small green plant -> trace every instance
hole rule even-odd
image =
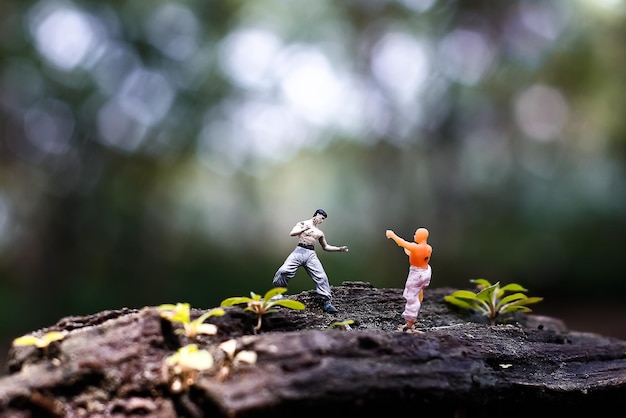
[[[177,393],[183,391],[193,385],[198,371],[207,370],[213,367],[214,363],[213,357],[207,350],[199,350],[197,344],[189,344],[178,349],[177,352],[169,356],[165,360],[167,378],[171,391]]]
[[[224,307],[242,304],[247,304],[245,310],[254,312],[258,318],[257,324],[254,328],[255,335],[260,330],[262,323],[262,316],[276,311],[272,308],[276,306],[280,306],[296,310],[304,310],[306,306],[302,303],[294,300],[280,298],[274,298],[288,290],[285,288],[278,287],[270,290],[263,297],[251,291],[251,297],[233,297],[223,300],[220,305]]]
[[[345,331],[350,330],[352,329],[351,325],[354,324],[354,320],[347,319],[346,320],[334,322],[330,324],[327,328],[329,329],[338,328]]]
[[[179,334],[185,335],[190,338],[195,338],[198,334],[215,335],[217,332],[217,325],[204,323],[205,320],[212,316],[221,316],[225,314],[224,310],[220,308],[214,308],[206,312],[195,320],[190,319],[190,303],[177,303],[176,305],[170,304],[164,304],[159,306],[158,309],[160,311],[161,317],[170,321],[180,323],[183,325],[183,329],[177,329],[175,332]]]
[[[58,359],[50,358],[53,354],[50,350],[50,343],[64,339],[67,334],[67,331],[50,331],[39,337],[32,335],[26,335],[13,339],[13,346],[35,346],[41,352],[43,356],[52,360],[53,364],[59,361]]]
[[[33,335],[26,335],[17,338],[13,340],[13,345],[18,346],[26,346],[33,345],[41,349],[47,349],[50,343],[61,340],[65,337],[67,333],[62,331],[53,331],[45,333],[42,337],[37,337]]]
[[[243,350],[237,351],[237,340],[231,339],[221,343],[219,346],[226,356],[221,363],[217,376],[218,381],[224,381],[230,374],[231,370],[243,363],[251,364],[255,364],[257,360],[257,353],[250,350]]]
[[[447,302],[462,308],[478,311],[488,318],[492,326],[499,318],[506,313],[520,312],[529,312],[532,310],[525,305],[528,305],[542,301],[543,297],[529,297],[522,292],[528,292],[524,287],[516,283],[511,283],[501,287],[499,282],[492,284],[484,278],[469,281],[476,284],[478,292],[476,293],[466,290],[458,290],[444,297]],[[506,292],[516,292],[506,296]]]

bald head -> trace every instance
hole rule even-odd
[[[418,228],[415,233],[414,237],[414,241],[417,243],[425,243],[429,235],[428,229],[424,228]]]

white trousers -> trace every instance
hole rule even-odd
[[[430,265],[426,268],[419,268],[414,266],[410,266],[409,271],[404,290],[403,295],[406,301],[405,309],[402,315],[406,322],[416,322],[419,311],[421,307],[421,303],[419,299],[419,294],[425,287],[429,286],[432,273]]]
[[[287,287],[289,280],[294,277],[299,267],[303,267],[307,273],[315,283],[317,294],[325,301],[331,301],[331,291],[328,278],[320,261],[317,256],[316,251],[297,246],[287,258],[283,264],[276,272],[273,281],[274,287]]]

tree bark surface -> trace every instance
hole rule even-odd
[[[307,309],[298,311],[280,307],[263,317],[261,331],[254,333],[257,317],[242,306],[225,308],[227,314],[207,320],[218,326],[218,334],[189,338],[175,332],[179,325],[161,318],[157,307],[105,311],[86,317],[65,317],[51,327],[33,332],[34,336],[57,330],[68,332],[64,339],[53,343],[46,349],[13,346],[9,352],[8,375],[0,378],[0,417],[71,417],[104,416],[133,417],[277,417],[281,416],[318,417],[399,413],[432,417],[512,417],[591,413],[613,407],[622,409],[626,393],[626,341],[569,330],[560,319],[520,313],[504,324],[489,325],[483,318],[451,308],[442,298],[456,289],[427,289],[418,321],[419,334],[399,331],[404,303],[401,289],[380,289],[363,282],[346,282],[332,289],[338,314],[323,313],[312,290],[285,297],[303,302]],[[216,366],[196,373],[181,389],[175,386],[175,377],[164,361],[179,348],[192,343],[212,354]],[[256,363],[232,365],[218,343],[235,338],[238,349],[257,353]],[[349,329],[329,328],[331,324],[345,320],[355,321]],[[201,315],[207,309],[192,309],[192,319]]]

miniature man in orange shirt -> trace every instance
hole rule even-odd
[[[403,247],[405,252],[409,257],[409,261],[410,267],[403,294],[406,301],[405,309],[402,315],[406,322],[406,324],[400,328],[404,331],[410,331],[416,322],[423,298],[423,289],[429,286],[432,273],[429,263],[432,252],[432,247],[426,243],[430,232],[425,228],[420,228],[416,230],[414,237],[414,242],[409,242],[399,237],[391,230],[386,230],[386,237],[394,240],[398,246]]]

